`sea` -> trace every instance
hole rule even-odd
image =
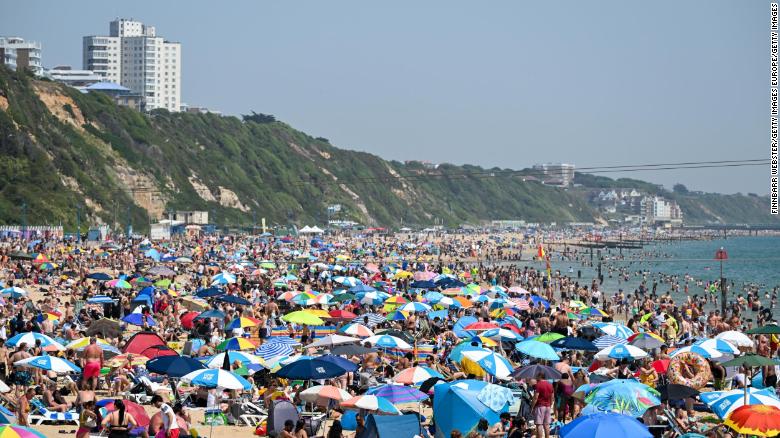
[[[671,295],[679,303],[686,299],[683,287],[686,274],[695,280],[688,282],[690,295],[699,295],[707,293],[704,288],[696,285],[696,280],[701,280],[705,283],[716,281],[720,278],[720,262],[714,259],[716,251],[721,248],[727,250],[728,260],[723,262],[723,277],[734,284],[729,296],[730,301],[748,285],[755,285],[759,288],[762,304],[768,304],[764,298],[765,292],[771,295],[773,288],[780,288],[780,236],[739,236],[710,240],[661,241],[645,246],[640,250],[601,250],[607,260],[602,265],[603,283],[600,289],[611,296],[621,288],[627,293],[634,292],[645,277],[649,288],[659,274],[680,276],[680,291]],[[580,283],[589,285],[592,280],[598,277],[598,253],[594,254],[592,265],[589,253],[579,261],[552,261],[552,268],[575,279],[580,271]],[[609,266],[626,268],[630,273],[628,281],[621,279],[616,270],[609,276]],[[670,290],[670,285],[659,282],[657,293],[662,294]],[[543,262],[534,262],[534,266],[544,269]],[[780,315],[780,309],[774,309],[775,316]]]

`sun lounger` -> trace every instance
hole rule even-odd
[[[60,412],[51,411],[45,407],[41,401],[37,399],[30,400],[31,410],[28,416],[28,421],[30,424],[41,425],[45,423],[58,423],[62,422],[67,423],[73,423],[78,425],[79,421],[79,415],[76,411]]]

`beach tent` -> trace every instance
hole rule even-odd
[[[289,400],[274,400],[270,410],[267,422],[267,433],[269,437],[279,437],[284,428],[285,421],[290,420],[297,422],[300,416],[296,407]]]
[[[365,423],[365,428],[361,433],[356,435],[356,438],[411,438],[421,434],[421,429],[418,416],[413,414],[399,415],[384,415],[384,416],[369,414]]]
[[[312,228],[308,226],[305,226],[297,231],[300,234],[307,234],[312,233]]]
[[[457,429],[465,436],[475,428],[480,418],[485,418],[491,425],[497,423],[501,412],[507,411],[507,404],[500,411],[495,411],[479,400],[480,391],[487,386],[488,382],[473,380],[461,380],[453,382],[434,385],[434,400],[433,413],[436,426],[436,438],[448,438],[452,430]]]
[[[147,331],[141,331],[132,336],[127,342],[123,350],[123,353],[141,354],[143,352],[147,349],[154,346],[167,346],[165,342],[156,333]]]

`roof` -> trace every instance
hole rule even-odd
[[[118,91],[127,92],[132,90],[130,89],[115,83],[111,82],[98,82],[93,84],[86,87],[86,90],[93,91]]]

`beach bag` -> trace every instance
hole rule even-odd
[[[210,410],[205,411],[204,418],[204,424],[212,426],[220,426],[227,425],[228,421],[227,417],[221,410],[217,409],[218,410]]]

